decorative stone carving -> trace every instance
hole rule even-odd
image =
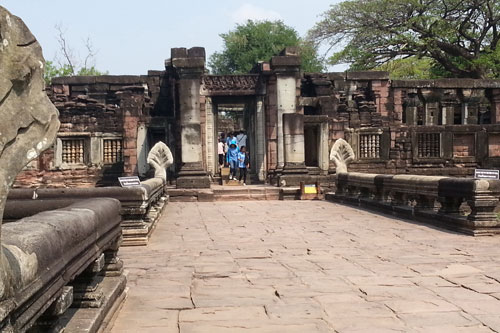
[[[45,85],[42,75],[45,62],[42,55],[42,50],[38,42],[20,18],[13,15],[0,5],[0,158],[0,225],[8,192],[13,183],[16,176],[22,169],[26,165],[52,144],[59,128],[58,111],[50,101],[44,91]],[[2,246],[0,260],[0,301],[12,295],[15,289],[32,280],[34,274],[37,270],[37,258],[36,254],[24,253],[17,248]]]
[[[355,160],[355,155],[353,150],[349,143],[348,143],[343,139],[337,139],[332,148],[330,154],[330,160],[334,161],[336,168],[336,173],[338,174],[343,172],[347,172],[347,168],[350,163]]]
[[[249,74],[245,75],[211,75],[203,77],[204,88],[211,94],[223,93],[226,94],[233,92],[236,93],[242,93],[246,92],[249,94],[255,93],[257,87],[259,76],[254,74]]]
[[[155,172],[154,176],[163,179],[165,183],[167,179],[166,174],[166,168],[173,164],[173,157],[171,152],[168,146],[164,143],[160,141],[160,142],[156,143],[149,153],[147,158],[147,162],[154,168]]]

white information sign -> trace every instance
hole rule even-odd
[[[475,169],[474,178],[477,179],[487,179],[498,180],[499,178],[499,170],[493,169]]]
[[[128,187],[139,186],[142,184],[137,176],[132,176],[130,177],[119,177],[118,179],[122,187]]]

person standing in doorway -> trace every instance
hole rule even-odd
[[[236,137],[237,141],[239,147],[243,147],[243,146],[247,147],[247,136],[245,132],[246,131],[240,131],[237,135]]]
[[[225,142],[225,151],[226,157],[225,155],[226,166],[229,166],[228,157],[228,152],[230,144],[234,137],[233,132],[229,132],[226,137]]]
[[[218,142],[218,159],[220,168],[222,168],[224,163],[224,141],[222,137]]]
[[[238,158],[239,176],[239,182],[241,182],[243,178],[243,185],[246,186],[247,168],[249,168],[249,156],[247,152],[246,153],[246,148],[245,146],[241,146],[241,150],[238,154]]]
[[[230,170],[229,180],[235,179],[236,181],[236,169],[238,165],[238,156],[239,150],[235,140],[233,140],[232,142],[231,140],[227,153],[227,163],[229,164]]]

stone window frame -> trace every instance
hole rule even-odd
[[[123,136],[122,134],[112,133],[105,133],[98,136],[99,140],[99,155],[100,155],[97,162],[95,157],[94,161],[101,165],[112,165],[116,163],[119,163],[124,161],[124,141]],[[104,153],[104,142],[107,140],[120,140],[121,142],[121,160],[116,162],[110,163],[105,162]]]
[[[358,155],[360,160],[374,160],[381,159],[381,149],[382,133],[367,133],[361,132],[360,134],[359,132]],[[378,151],[374,151],[377,156],[371,156],[373,152],[367,152],[367,156],[362,156],[363,154],[363,146],[362,148],[363,141],[363,137],[368,137],[371,136],[378,137]]]
[[[113,165],[108,163],[104,163],[104,140],[122,140],[122,163],[124,156],[124,141],[123,134],[119,133],[85,132],[60,132],[57,137],[54,149],[54,163],[53,168],[63,170],[79,168],[85,168],[93,165],[96,166]],[[83,163],[63,163],[62,158],[62,141],[66,139],[84,139],[84,159]]]
[[[360,161],[371,162],[386,162],[389,158],[389,154],[391,142],[390,141],[390,133],[389,128],[361,128],[353,131],[348,140],[355,152],[356,160]],[[379,157],[361,157],[361,135],[380,135]]]
[[[412,147],[412,158],[414,162],[419,162],[424,163],[428,162],[430,163],[434,163],[441,160],[445,160],[446,155],[443,149],[443,142],[445,138],[443,134],[444,130],[444,125],[424,125],[426,126],[418,125],[414,125],[410,127]],[[418,157],[418,136],[421,134],[439,134],[439,156],[431,157]],[[450,160],[453,156],[449,156]]]
[[[60,132],[57,136],[54,151],[54,167],[57,169],[63,169],[61,170],[87,167],[90,161],[91,147],[90,138],[92,133],[86,132]],[[84,154],[82,163],[67,163],[63,162],[63,140],[77,140],[79,139],[84,140]]]

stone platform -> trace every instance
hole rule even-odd
[[[119,254],[128,269],[129,295],[110,332],[133,332],[191,333],[198,332],[371,332],[500,332],[500,260],[497,237],[476,238],[324,201],[241,201],[237,202],[212,202],[172,203],[168,205],[148,246],[139,248],[121,248]]]

